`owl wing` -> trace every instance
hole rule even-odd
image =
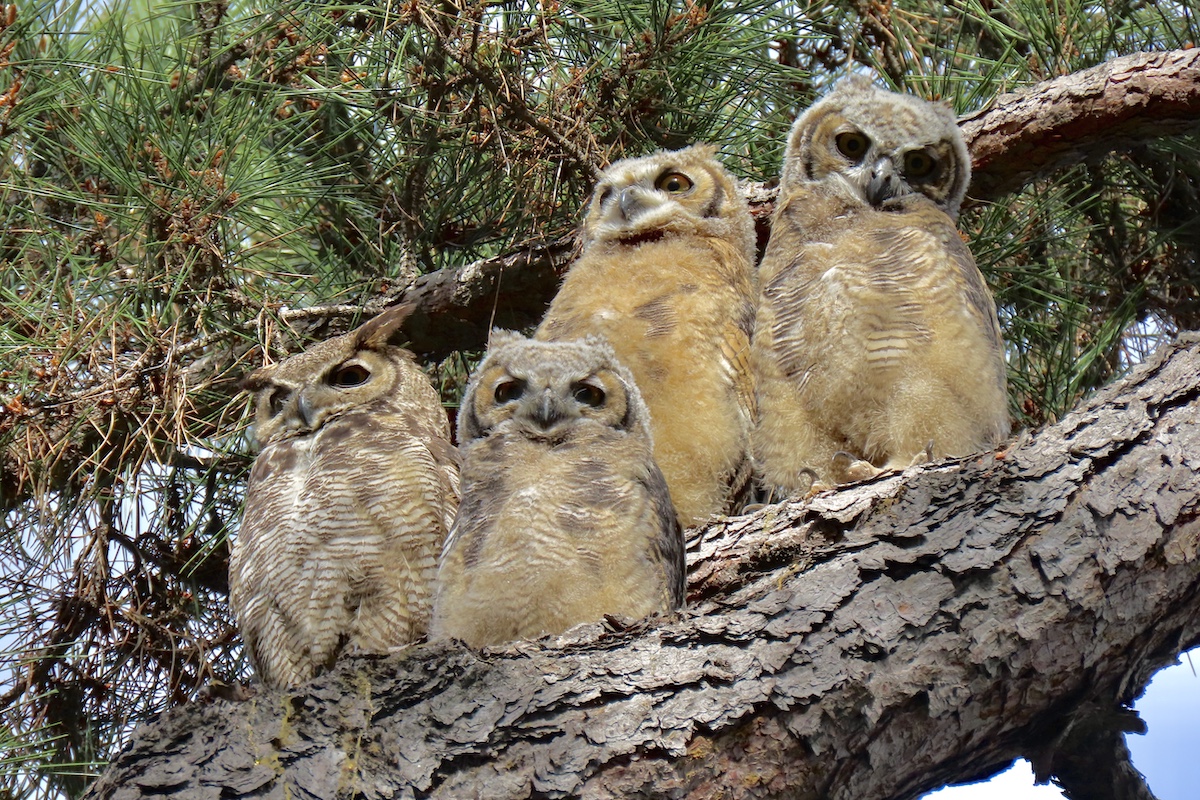
[[[722,361],[727,367],[735,402],[747,440],[758,416],[754,375],[751,364],[750,345],[754,323],[755,311],[753,302],[747,299],[736,312],[724,323],[721,344]],[[748,449],[726,478],[729,488],[726,512],[740,509],[748,500],[751,491],[752,461]]]
[[[984,337],[991,352],[1000,365],[997,371],[1003,391],[1004,383],[1004,344],[994,299],[974,258],[953,221],[931,201],[920,195],[909,195],[895,201],[904,215],[908,218],[910,229],[925,233],[936,245],[926,244],[924,249],[931,260],[942,260],[947,265],[946,280],[964,303],[957,304],[968,312],[975,326]]]
[[[268,446],[255,462],[244,517],[231,561],[231,599],[249,655],[261,679],[268,685],[296,685],[331,663],[346,645],[376,653],[413,640],[426,631],[439,550],[459,500],[455,449],[441,437],[421,435],[382,415],[350,414],[325,426],[306,453],[291,439]]]
[[[644,482],[644,487],[651,504],[657,523],[656,532],[651,542],[651,551],[656,562],[664,567],[670,609],[682,609],[686,602],[686,564],[684,535],[664,476],[657,466],[651,461]]]
[[[349,645],[367,652],[385,652],[389,648],[407,643],[427,633],[438,557],[458,506],[457,452],[436,431],[426,430],[406,415],[397,415],[387,429],[358,431],[365,441],[350,450],[356,460],[353,508],[348,510],[346,538],[337,545],[352,548],[345,556],[347,569],[330,573],[323,583],[329,590],[342,592],[344,607],[351,616],[345,634]],[[314,612],[329,600],[320,596],[321,591],[314,583]],[[371,422],[386,423],[388,418],[375,418]]]
[[[915,229],[927,232],[939,242],[940,248],[959,270],[965,295],[981,320],[993,321],[998,340],[1000,333],[994,301],[974,258],[953,221],[929,199],[920,194],[911,194],[889,200],[884,207],[885,212],[907,215],[907,225]]]
[[[964,309],[999,358],[1003,349],[994,303],[970,252],[949,217],[923,196],[911,195],[888,204],[884,212],[868,208],[843,208],[832,213],[820,203],[791,202],[780,216],[763,262],[766,330],[778,366],[787,377],[802,386],[812,367],[827,356],[815,343],[832,341],[847,332],[834,326],[841,317],[828,309],[846,300],[853,303],[863,327],[874,329],[865,341],[858,342],[868,361],[885,361],[909,345],[929,340],[938,316]]]
[[[793,185],[789,195],[780,199],[771,226],[771,235],[759,267],[760,296],[754,332],[758,353],[770,353],[771,371],[802,389],[810,369],[825,354],[811,346],[811,316],[808,312],[808,305],[816,295],[819,282],[825,270],[822,266],[832,255],[829,244],[822,239],[828,238],[830,221],[844,217],[848,212],[846,205],[815,186],[801,183]],[[766,364],[758,364],[755,371],[766,370]]]
[[[268,686],[295,685],[309,678],[314,670],[304,647],[299,646],[294,612],[289,611],[285,599],[298,593],[293,565],[298,555],[302,563],[306,549],[299,539],[292,523],[292,510],[301,460],[294,441],[286,440],[266,447],[255,461],[249,480],[242,522],[232,548],[230,564],[230,600],[247,653],[259,679]]]

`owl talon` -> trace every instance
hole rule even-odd
[[[860,459],[845,451],[837,451],[832,458],[832,473],[837,484],[841,484],[855,482],[875,477],[883,471],[867,461]]]

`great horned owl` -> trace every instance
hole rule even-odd
[[[749,340],[753,317],[752,271],[755,253],[754,222],[732,176],[714,158],[714,147],[700,146],[616,162],[605,171],[595,190],[581,230],[583,248],[535,335],[540,340],[576,339],[590,333],[603,335],[634,376],[650,410],[656,457],[684,526],[699,524],[712,514],[727,510],[732,498],[749,479],[749,438],[753,423],[753,387],[749,364]]]
[[[262,447],[250,474],[241,528],[233,544],[230,567],[230,601],[252,662],[262,682],[271,687],[293,687],[329,666],[343,649],[380,654],[426,634],[437,559],[458,504],[457,454],[451,444],[448,421],[438,395],[409,352],[393,342],[409,309],[395,306],[351,332],[316,345],[280,363],[256,370],[243,381],[243,388],[252,393],[256,411],[255,436]]]
[[[463,502],[441,559],[431,638],[458,638],[475,647],[561,632],[574,625],[613,615],[637,618],[682,607],[684,600],[684,540],[664,479],[654,462],[647,410],[630,372],[618,363],[611,348],[596,336],[577,341],[541,342],[496,330],[488,354],[470,379],[459,414],[458,433],[462,458]]]
[[[850,76],[796,121],[789,136],[771,237],[759,270],[760,293],[753,347],[760,419],[754,438],[755,455],[766,485],[788,492],[804,488],[808,469],[827,482],[841,482],[936,456],[963,455],[994,446],[1009,432],[1003,347],[994,302],[973,259],[954,225],[970,176],[969,156],[952,112],[945,106],[879,89],[861,76]]]

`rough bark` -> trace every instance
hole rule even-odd
[[[1200,118],[1200,48],[1180,51],[1141,53],[1114,59],[1091,69],[1039,83],[1019,93],[998,95],[984,108],[959,120],[972,155],[974,172],[970,192],[971,201],[990,201],[1017,189],[1054,168],[1118,151],[1146,141],[1196,130]]]
[[[91,790],[91,798],[259,796],[693,798],[912,798],[946,783],[984,777],[1023,755],[1081,799],[1150,797],[1127,759],[1095,771],[1095,763],[1124,749],[1120,734],[1140,724],[1127,708],[1154,672],[1200,638],[1200,338],[1192,334],[1167,347],[1126,381],[1107,389],[1057,424],[994,453],[921,467],[709,525],[695,532],[689,547],[690,612],[626,629],[613,622],[579,627],[563,637],[474,653],[454,645],[421,645],[385,659],[352,659],[291,695],[264,693],[242,702],[219,701],[176,709],[142,731]]]

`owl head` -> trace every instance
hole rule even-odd
[[[467,386],[458,418],[458,441],[462,444],[503,431],[532,439],[562,442],[577,432],[598,426],[629,432],[650,441],[649,414],[631,373],[618,361],[608,342],[596,335],[577,340],[547,342],[528,339],[516,333],[497,330],[492,333],[488,354],[476,369]]]
[[[251,394],[255,409],[255,437],[260,445],[317,431],[328,420],[343,412],[380,401],[403,403],[420,381],[427,381],[410,352],[396,344],[400,337],[400,327],[412,310],[411,304],[390,308],[351,332],[314,345],[305,351],[276,364],[257,369],[242,380],[240,387]]]
[[[715,158],[715,148],[710,145],[694,145],[678,151],[661,151],[648,156],[617,161],[604,171],[594,190],[582,227],[585,248],[597,243],[636,245],[674,234],[686,234],[716,237],[742,243],[751,253],[754,243],[754,225],[745,200],[737,188],[737,181]]]
[[[888,199],[914,193],[922,193],[952,218],[956,219],[970,180],[970,157],[953,113],[948,106],[881,89],[862,75],[851,75],[839,81],[834,90],[799,117],[790,131],[784,162],[780,191],[804,182],[830,182],[859,201],[878,208]]]

